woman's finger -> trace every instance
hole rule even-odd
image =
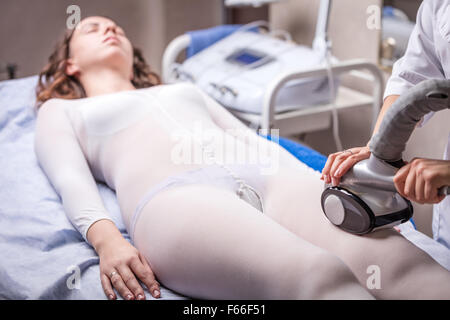
[[[109,278],[106,274],[102,273],[101,272],[100,278],[101,276],[101,281],[102,287],[106,296],[107,296],[109,300],[115,300],[116,298],[116,296],[113,289]]]
[[[114,287],[124,299],[129,300],[135,299],[132,293],[125,284],[121,276],[118,272],[117,272],[111,276],[110,279],[111,282]]]
[[[140,259],[140,258],[137,257],[131,261],[130,266],[130,267],[136,276],[150,289],[150,288],[153,284],[152,278],[153,278],[154,281],[154,278],[151,273],[143,263]],[[151,291],[149,293],[153,295]]]
[[[118,269],[124,283],[128,289],[132,292],[133,296],[133,298],[140,300],[144,299],[145,295],[143,289],[137,280],[134,274],[128,265],[121,265]]]
[[[141,281],[145,282],[144,283],[147,287],[151,295],[155,298],[159,298],[160,296],[160,287],[159,283],[155,278],[154,274],[148,262],[144,256],[140,253],[139,254],[140,263],[135,263],[134,265],[136,269],[133,268],[133,269]]]

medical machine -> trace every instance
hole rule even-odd
[[[402,159],[402,154],[409,139],[417,123],[425,114],[450,108],[450,80],[426,80],[415,86],[398,98],[385,115],[378,131],[372,138],[369,145],[371,153],[370,158],[359,162],[342,177],[341,182],[337,187],[326,184],[321,199],[322,209],[328,219],[335,225],[348,232],[356,234],[365,234],[378,229],[395,226],[410,219],[413,214],[413,208],[410,201],[398,194],[393,181],[396,172],[405,164]],[[450,186],[443,186],[438,190],[438,194],[450,195]]]
[[[377,65],[364,59],[337,61],[330,54],[331,43],[327,34],[331,0],[321,0],[316,27],[315,39],[311,48],[297,45],[292,42],[290,34],[281,30],[272,30],[268,23],[258,22],[243,27],[238,31],[219,41],[211,33],[215,28],[195,31],[180,35],[171,41],[164,51],[162,62],[162,78],[165,83],[174,83],[180,81],[189,81],[193,82],[227,108],[231,113],[253,129],[269,130],[276,128],[281,136],[302,135],[308,132],[332,128],[335,142],[338,150],[342,149],[338,128],[338,111],[372,108],[372,129],[374,128],[382,101],[384,89],[384,80],[383,75]],[[358,86],[348,86],[349,80],[372,87],[371,93]],[[269,30],[264,34],[255,32],[257,27],[263,27]],[[192,56],[188,52],[198,52],[192,49],[203,48],[206,43],[206,48]],[[187,53],[189,58],[183,61],[183,53]],[[336,80],[342,76],[346,78],[341,81]],[[255,43],[249,43],[253,38]]]
[[[186,60],[177,70],[177,81],[192,81],[221,104],[231,109],[243,112],[261,114],[265,94],[270,84],[277,76],[296,70],[304,70],[314,67],[325,67],[328,61],[326,55],[329,48],[327,44],[326,33],[330,5],[330,1],[323,1],[318,21],[316,36],[312,48],[292,43],[290,34],[284,31],[278,31],[263,33],[257,28],[267,26],[267,22],[254,22],[240,28],[236,31]],[[320,76],[293,80],[286,83],[280,91],[275,102],[275,111],[280,112],[328,102],[335,97],[330,94],[330,85],[327,76]],[[279,39],[276,35],[280,35],[286,39]],[[333,79],[335,88],[338,82]]]

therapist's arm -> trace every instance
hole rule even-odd
[[[384,102],[373,131],[372,136],[377,132],[386,112],[400,95],[404,92],[420,82],[427,79],[443,79],[444,77],[440,60],[435,51],[435,44],[434,33],[435,27],[433,1],[423,1],[419,9],[415,26],[410,36],[407,49],[404,56],[397,61],[394,65],[393,72],[387,84],[384,98]],[[322,179],[326,182],[336,185],[340,182],[340,178],[356,163],[370,156],[370,151],[368,147],[369,142],[363,147],[350,148],[349,151],[340,151],[330,154],[322,172]]]
[[[444,199],[445,195],[438,195],[438,189],[443,186],[450,185],[450,160],[442,160],[419,158],[414,158],[397,172],[394,178],[394,183],[398,192],[403,196],[412,201],[422,204],[433,204],[438,203]],[[372,136],[378,131],[383,118],[387,111],[398,98],[398,95],[391,95],[386,98],[376,123]]]
[[[382,107],[379,114],[375,125],[372,133],[372,137],[377,133],[384,117],[388,109],[392,106],[394,102],[398,99],[399,95],[390,95],[385,99]],[[369,138],[368,144],[367,142],[366,147],[368,147],[370,140]]]

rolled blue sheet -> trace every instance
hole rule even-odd
[[[216,42],[222,39],[236,31],[242,25],[221,25],[211,28],[186,32],[191,38],[191,42],[189,46],[186,51],[187,59]]]
[[[288,139],[283,137],[278,137],[274,139],[270,136],[265,137],[269,140],[274,141],[278,140],[279,145],[288,151],[298,159],[313,169],[317,171],[321,172],[326,162],[327,157],[316,151],[302,144]]]

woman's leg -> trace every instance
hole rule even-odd
[[[134,242],[138,250],[145,255],[158,280],[166,287],[193,298],[208,299],[264,299],[339,298],[348,299],[372,298],[370,294],[361,286],[348,268],[335,256],[301,239],[258,211],[231,192],[206,185],[186,185],[169,189],[158,194],[145,206],[136,226]]]
[[[415,246],[393,229],[382,230],[363,236],[359,236],[347,233],[336,227],[329,222],[322,211],[320,203],[320,197],[323,190],[323,182],[319,179],[320,174],[300,163],[298,167],[285,170],[280,169],[278,174],[271,176],[265,201],[266,214],[280,224],[300,237],[335,254],[343,260],[355,274],[363,286],[372,279],[373,270],[379,270],[381,289],[375,288],[369,291],[375,296],[381,298],[450,298],[450,273],[436,262],[426,253]]]

